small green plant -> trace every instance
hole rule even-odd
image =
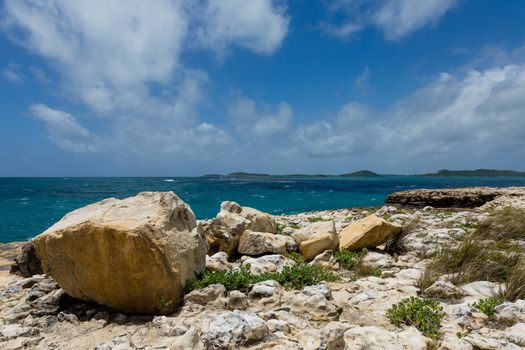
[[[382,271],[378,268],[367,265],[363,263],[363,258],[367,255],[368,251],[365,247],[359,251],[342,250],[334,252],[334,256],[336,260],[340,265],[342,267],[349,270],[352,270],[355,274],[353,277],[354,280],[365,276],[374,276],[379,277],[382,275]]]
[[[328,220],[324,220],[323,218],[319,217],[310,217],[306,219],[311,223],[326,221],[330,221]]]
[[[305,260],[302,254],[295,252],[291,252],[284,254],[285,257],[295,261],[295,262],[299,264],[305,262]]]
[[[463,333],[459,331],[457,332],[456,333],[457,338],[461,339],[467,335],[468,335],[468,332]]]
[[[299,289],[305,286],[317,284],[322,281],[337,281],[340,277],[328,269],[302,263],[298,264],[290,267],[284,267],[282,271],[277,273],[266,273],[258,275],[251,274],[249,265],[246,265],[235,271],[231,270],[224,272],[213,271],[205,269],[199,280],[188,280],[186,284],[186,291],[189,292],[193,290],[204,288],[212,284],[223,284],[227,290],[238,290],[245,291],[250,286],[256,283],[268,280],[274,280],[280,283],[286,288],[295,289]]]
[[[367,248],[363,248],[362,250],[358,252],[347,250],[341,250],[334,252],[334,256],[336,260],[340,265],[342,267],[351,270],[364,258],[368,252]]]
[[[299,224],[293,223],[289,225],[292,229],[300,229],[300,226],[298,225]]]
[[[472,306],[474,307],[485,314],[490,317],[493,317],[495,314],[495,309],[500,303],[501,305],[501,299],[495,296],[485,299],[481,299],[477,302],[473,303]]]
[[[283,268],[282,272],[274,274],[274,279],[288,289],[300,289],[305,286],[317,284],[322,281],[331,282],[339,280],[339,276],[330,270],[313,265],[303,264],[299,264],[294,266],[287,266]]]
[[[159,302],[159,304],[162,308],[166,308],[173,304],[173,302],[174,302],[172,298],[164,297],[162,297]]]
[[[441,338],[442,334],[440,330],[442,320],[445,315],[442,308],[437,301],[427,298],[419,298],[413,296],[402,300],[397,304],[394,305],[386,312],[389,319],[394,325],[399,326],[403,324],[412,325],[421,331],[423,335],[432,339],[437,339]]]
[[[282,235],[285,227],[286,227],[285,225],[278,223],[276,225],[276,234],[278,234]]]

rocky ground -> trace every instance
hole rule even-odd
[[[387,316],[387,309],[403,299],[420,294],[419,282],[431,254],[442,246],[452,245],[483,220],[494,207],[510,205],[525,207],[523,197],[506,201],[498,195],[494,204],[471,209],[408,208],[392,205],[377,208],[322,211],[275,217],[281,238],[272,243],[272,247],[287,247],[294,242],[288,238],[316,223],[334,223],[338,235],[351,224],[372,214],[404,227],[406,251],[399,254],[386,253],[383,245],[369,251],[362,261],[374,271],[373,275],[358,278],[340,265],[328,251],[316,256],[311,263],[334,270],[340,279],[334,282],[324,282],[299,289],[287,289],[273,280],[260,282],[243,291],[227,290],[223,285],[215,284],[186,294],[182,306],[174,313],[163,316],[140,316],[120,313],[103,306],[70,298],[51,278],[41,275],[24,278],[9,273],[9,265],[22,244],[0,244],[0,349],[233,349],[241,348],[264,349],[523,349],[525,345],[525,301],[506,302],[496,308],[496,315],[490,319],[506,322],[488,322],[488,316],[471,306],[476,300],[489,297],[498,291],[499,285],[483,280],[455,286],[444,278],[433,287],[444,293],[453,292],[458,298],[439,300],[445,314],[441,329],[443,336],[438,340],[427,338],[414,326],[394,326]],[[267,253],[254,255],[235,254],[228,261],[228,255],[220,251],[207,257],[206,264],[209,269],[220,271],[248,266],[253,273],[273,272],[297,263],[286,254]]]

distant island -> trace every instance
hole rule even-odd
[[[443,169],[435,173],[431,173],[422,175],[420,176],[437,177],[525,177],[525,172],[522,172],[510,170],[479,169],[475,170],[451,170]]]
[[[226,175],[212,174],[207,174],[202,177],[215,178],[219,177],[234,178],[315,178],[338,177],[371,177],[386,176],[367,170],[361,170],[354,172],[336,175],[316,174],[296,174],[274,175],[263,173],[236,172],[233,172]]]
[[[406,175],[381,174],[368,170],[361,170],[353,172],[336,175],[318,174],[297,174],[275,175],[264,173],[233,172],[226,175],[214,174],[207,174],[202,177],[215,178],[334,178],[341,177],[341,178],[364,177],[404,176]],[[472,170],[451,170],[443,169],[433,173],[409,175],[410,176],[435,177],[525,177],[525,172],[509,170],[482,169]]]

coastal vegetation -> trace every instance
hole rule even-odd
[[[463,238],[454,246],[444,246],[437,250],[420,281],[420,286],[424,289],[431,285],[442,275],[449,275],[453,284],[461,284],[481,280],[502,283],[506,286],[500,293],[503,299],[513,301],[525,297],[525,260],[523,248],[525,241],[525,211],[514,208],[503,208],[493,212],[472,231]]]
[[[213,271],[206,268],[198,280],[191,280],[187,281],[186,288],[187,292],[198,289],[201,289],[213,284],[222,284],[228,290],[233,290],[246,291],[252,285],[259,282],[270,280],[276,281],[286,288],[293,289],[300,289],[305,286],[314,285],[324,281],[326,282],[337,281],[340,277],[332,271],[313,265],[309,265],[303,262],[293,266],[285,266],[281,272],[257,274],[251,274],[249,265],[242,266],[239,270],[230,270],[225,272]]]
[[[429,298],[421,298],[413,296],[402,300],[387,310],[387,314],[390,321],[396,326],[407,325],[413,325],[427,337],[435,340],[441,338],[442,334],[440,330],[442,320],[445,315],[443,309],[437,301]]]
[[[38,334],[38,338],[27,339],[44,348],[53,348],[62,341],[65,330],[92,348],[102,347],[95,339],[109,339],[102,345],[137,344],[142,347],[176,343],[191,347],[235,349],[247,345],[264,346],[270,340],[286,349],[291,344],[321,349],[322,342],[345,345],[367,344],[378,349],[399,348],[484,348],[485,344],[494,344],[493,348],[515,348],[522,345],[525,274],[523,260],[525,212],[525,196],[514,190],[523,200],[517,203],[512,195],[499,198],[478,210],[445,210],[428,207],[415,208],[386,205],[380,208],[354,208],[275,216],[230,201],[222,203],[215,219],[198,222],[190,215],[172,216],[174,210],[190,210],[174,193],[145,193],[123,200],[111,199],[94,204],[95,208],[110,206],[119,210],[92,210],[93,206],[82,208],[68,215],[68,222],[61,221],[59,235],[50,230],[33,241],[35,250],[25,249],[25,255],[39,255],[48,275],[28,277],[9,286],[7,303],[0,303],[0,316],[13,338],[0,338],[0,347],[27,338],[26,334]],[[112,226],[114,211],[135,225],[137,211],[148,213],[134,233],[176,244],[168,246],[129,246],[134,240],[114,243],[114,236],[83,235],[87,241],[65,262],[60,263],[63,254],[69,252],[79,229],[90,233],[93,227],[108,227],[99,233],[126,237],[131,230]],[[151,248],[173,265],[153,267],[133,287],[120,290],[103,303],[94,303],[101,290],[115,282],[126,287],[134,283],[134,274],[150,267],[133,265],[129,253],[147,262]],[[162,292],[138,302],[134,293],[148,294],[157,283],[172,280],[172,274],[163,274],[170,266],[183,266],[189,271],[176,293]],[[101,259],[83,248],[92,244],[103,245],[110,256]],[[67,288],[72,285],[80,289],[90,302],[76,299]],[[179,230],[176,241],[164,239],[165,227],[171,232]],[[139,306],[150,316],[139,318],[131,308]],[[43,248],[60,240],[64,244],[55,246],[60,255]],[[470,190],[451,192],[461,200],[465,193],[477,195]],[[50,327],[43,321],[49,317],[61,320]],[[134,338],[113,336],[139,330]],[[112,324],[112,334],[99,325],[103,322]],[[17,265],[28,265],[30,258],[17,259]],[[202,235],[191,234],[197,225],[201,225]],[[114,252],[126,251],[117,261]],[[228,339],[226,346],[215,339]],[[105,283],[87,284],[91,279]],[[49,263],[61,268],[49,270]],[[302,332],[289,332],[295,326]],[[112,260],[111,271],[105,261]],[[506,209],[502,204],[517,205]],[[308,218],[322,218],[311,223]]]

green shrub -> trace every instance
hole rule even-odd
[[[294,224],[290,224],[290,227],[293,229],[297,229],[295,230],[300,229],[300,226],[298,224],[292,223]]]
[[[285,257],[295,261],[295,262],[299,264],[305,262],[305,260],[302,254],[295,252],[290,252],[284,254]]]
[[[279,273],[268,273],[257,275],[250,274],[250,266],[248,265],[242,267],[237,271],[230,270],[226,272],[218,272],[205,269],[199,280],[188,280],[186,284],[186,291],[189,292],[197,289],[201,289],[212,284],[223,284],[227,290],[238,290],[245,291],[250,286],[256,283],[267,280],[274,280],[282,284],[285,288],[298,289],[308,285],[314,285],[324,281],[330,282],[338,280],[339,276],[329,270],[316,266],[301,263],[294,266],[286,267]]]
[[[322,281],[331,282],[336,281],[340,278],[335,273],[327,269],[318,266],[305,264],[299,264],[291,267],[287,266],[283,268],[282,272],[274,274],[273,279],[281,284],[288,289],[300,289],[305,286],[318,284]]]
[[[382,271],[378,268],[367,265],[362,262],[368,251],[366,248],[362,248],[359,252],[347,250],[342,250],[334,252],[334,256],[336,260],[340,265],[342,267],[346,269],[351,270],[355,273],[354,279],[365,276],[374,276],[379,277],[382,275]]]
[[[351,270],[364,258],[368,252],[367,248],[363,248],[362,250],[358,252],[347,250],[341,250],[334,252],[334,256],[336,260],[340,265],[342,267]]]
[[[326,221],[327,221],[329,220],[325,220],[320,217],[310,217],[306,219],[311,223]]]
[[[283,231],[286,226],[282,224],[278,223],[276,225],[276,234],[281,234],[282,236],[283,232]]]
[[[415,326],[418,329],[427,337],[434,339],[439,339],[442,334],[440,330],[442,320],[445,315],[441,307],[437,301],[427,298],[419,298],[414,296],[402,300],[397,304],[394,305],[386,312],[389,319],[394,325],[399,326],[403,324]]]
[[[473,303],[472,306],[474,307],[485,314],[490,317],[493,317],[495,314],[495,307],[501,304],[501,300],[497,297],[494,296],[486,299],[481,299],[477,302]]]

